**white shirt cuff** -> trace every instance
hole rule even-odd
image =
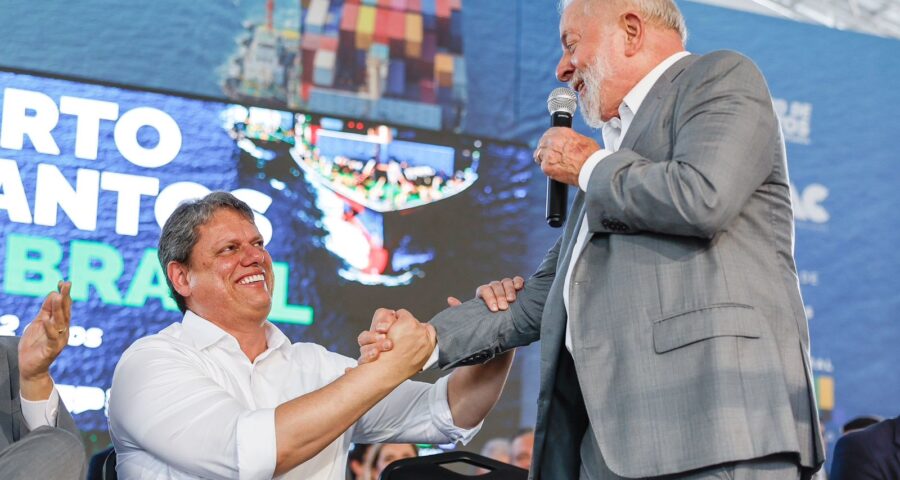
[[[480,430],[483,424],[483,420],[477,425],[471,429],[464,429],[457,426],[453,423],[452,413],[450,409],[447,391],[450,375],[446,375],[437,381],[429,392],[429,408],[432,421],[436,428],[453,442],[461,441],[464,445],[468,444],[471,440]]]
[[[428,360],[427,360],[422,369],[422,371],[426,371],[430,369],[435,366],[439,358],[439,346],[436,344],[434,349]]]
[[[276,454],[275,409],[268,408],[250,411],[241,415],[237,422],[236,435],[238,470],[239,479],[243,480],[260,479],[271,479],[274,474],[276,463]]]
[[[20,395],[21,407],[26,426],[30,432],[40,427],[45,426],[56,427],[60,402],[58,391],[54,385],[48,400],[33,401],[27,400]]]
[[[612,150],[604,149],[600,149],[592,154],[584,163],[579,173],[578,181],[580,189],[586,192],[591,175],[596,166],[605,158],[614,152]]]

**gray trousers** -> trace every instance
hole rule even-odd
[[[645,478],[645,480],[796,480],[800,478],[800,471],[795,454],[779,454],[756,459],[719,465],[677,474]],[[592,429],[588,428],[582,441],[580,451],[582,460],[580,474],[580,480],[628,480],[610,471],[605,462],[593,434]]]
[[[85,479],[86,460],[85,449],[80,439],[72,433],[62,429],[45,426],[32,431],[16,442],[0,451],[0,480],[33,480],[37,479],[70,480],[81,480]]]

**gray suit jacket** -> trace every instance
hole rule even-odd
[[[533,462],[535,478],[578,478],[579,446],[586,427],[592,430],[608,467],[618,475],[630,477],[656,476],[781,452],[796,452],[803,467],[817,468],[824,460],[808,359],[808,331],[793,255],[793,220],[783,140],[764,78],[750,60],[733,52],[684,57],[664,73],[643,102],[618,151],[604,159],[592,173],[587,191],[577,193],[566,229],[508,311],[491,314],[478,299],[440,313],[431,321],[438,331],[441,368],[486,361],[501,352],[541,339],[541,382]],[[588,222],[590,237],[573,270],[569,300],[573,346],[572,359],[563,346],[567,317],[563,302],[563,283],[582,218]]]
[[[20,439],[29,432],[25,424],[21,409],[19,385],[18,358],[17,352],[19,339],[15,337],[0,337],[0,451]],[[60,400],[61,404],[58,413],[57,426],[71,432],[80,438],[80,434],[70,414]]]

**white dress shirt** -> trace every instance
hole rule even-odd
[[[173,324],[157,334],[138,340],[123,354],[115,370],[109,404],[110,433],[117,453],[117,472],[122,479],[185,479],[214,478],[271,479],[276,465],[275,408],[282,403],[324,387],[342,375],[347,367],[357,366],[355,360],[330,352],[317,344],[293,343],[277,328],[266,321],[267,349],[251,363],[241,350],[236,339],[212,323],[188,311],[181,322]],[[447,398],[447,376],[433,384],[408,381],[402,384],[317,455],[278,478],[288,479],[343,480],[350,443],[418,442],[445,443],[459,441],[468,442],[480,428],[462,429],[453,424]]]
[[[25,421],[25,426],[31,431],[43,426],[57,427],[58,409],[60,404],[58,391],[54,386],[48,399],[40,401],[29,401],[20,395],[21,410]]]
[[[639,108],[653,86],[667,69],[683,57],[688,56],[690,52],[682,51],[674,54],[662,61],[635,85],[624,98],[618,109],[619,117],[614,117],[603,125],[601,131],[605,148],[599,150],[590,156],[583,165],[579,173],[578,183],[581,190],[586,192],[592,171],[604,158],[618,150]],[[572,341],[570,324],[573,319],[569,314],[570,281],[574,268],[586,242],[589,233],[587,221],[582,220],[563,285],[565,294],[563,297],[567,315],[565,338],[565,346],[572,354]]]

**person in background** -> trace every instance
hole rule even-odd
[[[480,455],[497,461],[502,463],[509,464],[511,463],[511,442],[506,438],[492,438],[485,443],[480,452]],[[475,474],[479,475],[487,473],[491,470],[480,468],[475,468]]]
[[[900,479],[900,416],[892,419],[881,421],[864,429],[850,432],[841,437],[835,445],[830,476],[830,480],[895,480]]]
[[[855,431],[864,429],[883,421],[883,418],[872,415],[862,415],[854,418],[844,424],[841,431],[842,435]]]
[[[481,450],[480,454],[485,457],[504,463],[511,464],[511,442],[505,438],[494,438],[487,441]]]
[[[0,384],[5,395],[0,395],[0,480],[15,480],[53,479],[58,480],[82,480],[85,474],[86,462],[85,449],[74,421],[60,398],[49,371],[51,365],[68,343],[71,312],[70,282],[59,282],[57,291],[47,295],[37,315],[24,331],[21,338],[0,337]]]
[[[512,440],[512,454],[511,463],[516,466],[527,470],[531,468],[532,454],[534,443],[534,430],[530,427],[519,432]]]
[[[364,466],[364,480],[378,480],[386,467],[395,461],[418,456],[418,450],[415,444],[403,443],[401,444],[378,444],[374,445],[367,451]]]
[[[347,480],[361,480],[363,477],[365,457],[366,453],[373,446],[370,444],[355,443],[350,451],[348,455],[347,474]]]

